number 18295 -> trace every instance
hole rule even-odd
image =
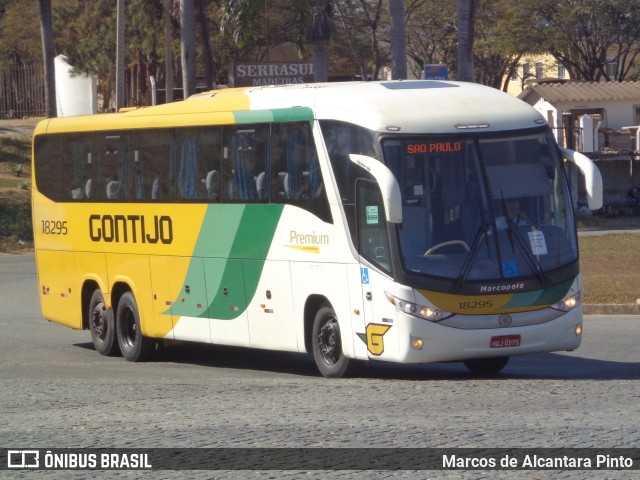
[[[67,235],[68,231],[68,222],[66,221],[46,220],[42,220],[42,233],[46,235]]]

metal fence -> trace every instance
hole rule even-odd
[[[33,64],[22,66],[13,66],[0,68],[0,118],[5,119],[44,116],[46,112],[44,79],[42,65]]]

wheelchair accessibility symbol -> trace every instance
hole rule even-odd
[[[362,267],[361,270],[361,280],[362,284],[369,284],[369,273],[368,268],[364,267]]]

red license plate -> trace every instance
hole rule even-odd
[[[520,335],[508,335],[506,336],[495,336],[491,338],[490,347],[493,348],[518,347],[521,343],[521,339]]]

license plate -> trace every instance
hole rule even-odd
[[[508,335],[506,336],[495,336],[491,338],[490,347],[493,348],[518,347],[521,343],[521,339],[520,335]]]

